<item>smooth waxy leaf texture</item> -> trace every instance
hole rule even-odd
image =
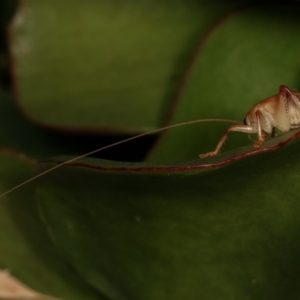
[[[67,128],[75,130],[93,130],[127,132],[143,131],[163,124],[181,75],[185,69],[191,53],[199,38],[216,19],[241,3],[236,1],[227,2],[211,1],[208,5],[207,1],[144,1],[140,2],[106,1],[53,1],[25,0],[23,8],[16,19],[13,33],[16,38],[12,48],[17,64],[17,84],[19,92],[19,104],[27,115],[32,119],[47,126]]]
[[[30,184],[1,200],[0,201],[0,234],[1,238],[0,251],[0,269],[7,269],[12,275],[16,277],[24,283],[37,291],[65,299],[102,299],[101,295],[97,295],[92,289],[86,286],[70,266],[66,264],[49,239],[47,232],[38,214],[37,208],[33,193],[33,185]],[[0,155],[0,159],[1,167],[0,172],[1,180],[0,193],[2,193],[18,183],[28,178],[34,174],[33,169],[35,164],[31,161],[23,158],[15,153],[3,153],[3,150]]]
[[[25,120],[14,105],[12,95],[8,92],[0,89],[0,134],[1,146],[7,147],[24,153],[28,155],[42,159],[63,153],[67,154],[67,153],[75,155],[87,151],[87,148],[76,141],[69,136],[56,134],[50,131],[44,131]]]
[[[67,259],[87,281],[111,299],[283,299],[297,299],[300,294],[297,278],[300,271],[298,233],[300,226],[298,195],[300,191],[297,182],[299,175],[299,139],[281,149],[271,152],[261,149],[260,155],[246,155],[253,148],[247,148],[245,152],[231,153],[230,161],[240,156],[234,163],[224,164],[227,154],[214,159],[214,163],[202,164],[199,160],[177,165],[156,166],[143,163],[130,164],[88,159],[62,167],[40,180],[38,198],[41,212],[54,242],[65,255]],[[270,141],[269,146],[275,149],[300,133],[294,132]],[[54,165],[59,161],[44,164],[43,169]]]

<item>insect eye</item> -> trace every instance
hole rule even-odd
[[[243,121],[244,125],[248,125],[247,122],[246,118],[245,117]]]

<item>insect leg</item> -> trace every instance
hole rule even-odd
[[[257,130],[258,136],[258,140],[254,143],[254,147],[260,147],[263,142],[264,141],[266,137],[263,133],[261,126],[261,118],[263,118],[263,115],[261,111],[259,110],[258,109],[255,113],[256,118]]]
[[[300,108],[300,101],[296,95],[295,96],[296,91],[294,90],[292,90],[286,86],[283,85],[279,87],[281,88],[279,89],[280,93],[285,95],[287,99],[291,98],[295,105],[299,108]],[[298,93],[297,93],[298,95],[300,94]]]
[[[203,158],[216,155],[219,153],[222,147],[222,146],[227,138],[228,134],[232,131],[242,132],[247,133],[254,133],[258,131],[251,126],[250,125],[238,124],[239,125],[234,125],[228,128],[223,135],[217,145],[214,151],[209,152],[204,154],[200,154],[199,157],[202,158]]]

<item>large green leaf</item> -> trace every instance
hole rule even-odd
[[[20,105],[28,117],[43,125],[80,130],[87,129],[107,131],[139,131],[160,126],[164,120],[180,77],[186,66],[190,55],[198,39],[212,23],[223,14],[242,4],[240,1],[221,2],[217,1],[187,1],[183,0],[145,1],[71,1],[50,1],[26,0],[16,20],[13,32],[14,38],[12,47],[16,62],[17,75],[16,80]]]
[[[299,89],[299,73],[300,63],[299,59],[300,47],[300,42],[298,38],[300,25],[300,5],[272,5],[250,7],[223,19],[209,33],[196,50],[195,59],[187,72],[186,83],[182,88],[172,121],[175,123],[204,118],[229,118],[242,121],[251,107],[259,101],[278,93],[278,88],[282,83]],[[199,153],[204,153],[214,149],[219,138],[228,125],[223,125],[210,123],[186,127],[168,132],[148,160],[164,162],[175,162],[185,159],[191,159],[197,157]],[[239,135],[235,133],[231,135],[228,147],[249,143],[245,134],[240,134],[242,140],[234,137]]]
[[[65,154],[69,154],[74,155],[84,153],[89,149],[83,142],[79,143],[80,135],[78,140],[67,135],[63,135],[55,134],[50,131],[42,130],[26,120],[15,107],[11,93],[0,88],[0,143],[2,147],[7,147],[37,158],[44,159],[50,156]],[[89,139],[85,139],[86,142]]]
[[[300,163],[299,158],[300,143],[299,139],[276,151],[270,152],[298,136],[299,132],[292,132],[269,141],[259,150],[250,147],[230,153],[225,153],[202,164],[200,160],[174,165],[152,165],[144,163],[130,164],[88,159],[57,169],[40,180],[37,194],[42,214],[53,241],[65,255],[67,259],[87,281],[111,299],[138,299],[148,300],[158,299],[298,299],[300,295],[298,280],[300,269],[298,233],[300,229],[299,211],[300,207],[299,197],[300,189],[298,184]],[[59,160],[43,164],[46,169],[63,161]]]
[[[88,287],[77,275],[74,271],[64,260],[53,246],[47,235],[46,229],[39,218],[37,209],[33,194],[33,185],[31,184],[15,192],[0,200],[0,235],[1,239],[0,248],[0,269],[6,269],[22,281],[32,288],[38,291],[67,300],[98,299],[103,299],[101,295],[97,295],[92,288]],[[33,162],[15,153],[2,153],[0,155],[0,162],[1,166],[0,173],[1,181],[0,192],[2,193],[18,183],[28,178],[34,174],[33,169],[34,165]]]

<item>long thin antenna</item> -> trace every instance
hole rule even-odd
[[[113,147],[130,141],[141,137],[162,131],[182,126],[199,123],[202,122],[219,122],[236,123],[240,123],[240,122],[232,120],[226,119],[202,119],[198,120],[194,120],[167,126],[140,134],[120,141],[97,149],[84,154],[66,161],[59,164],[47,170],[42,172],[35,176],[25,181],[11,189],[0,195],[0,199],[7,195],[8,194],[28,183],[40,177],[45,175],[50,172],[58,168],[88,156],[104,150]]]

